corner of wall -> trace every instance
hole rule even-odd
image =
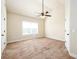
[[[71,56],[77,59],[77,55],[73,53],[69,52],[70,56]]]

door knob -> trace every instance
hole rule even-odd
[[[1,36],[4,36],[4,34],[1,34]]]
[[[67,35],[69,35],[68,33]]]

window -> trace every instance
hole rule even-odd
[[[23,35],[27,35],[34,34],[38,34],[38,23],[34,22],[23,21],[22,24],[23,29],[22,27],[23,30],[22,33],[23,31]]]

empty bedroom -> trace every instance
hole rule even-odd
[[[76,45],[77,41],[76,34],[77,30],[76,29],[76,10],[76,0],[70,1],[72,0],[1,0],[1,6],[2,4],[1,11],[2,9],[1,18],[1,37],[1,59],[76,59],[77,55],[77,49]],[[74,7],[73,5],[74,2]]]

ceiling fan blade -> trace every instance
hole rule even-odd
[[[50,15],[44,15],[50,17],[52,16]]]
[[[44,11],[44,0],[42,0],[42,12],[38,15],[42,16],[46,16],[51,17],[51,15],[47,15],[50,13],[48,11]]]

